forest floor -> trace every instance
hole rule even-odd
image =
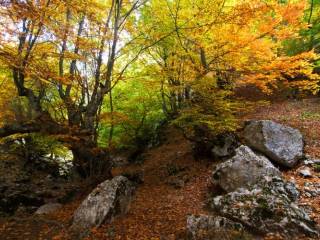
[[[205,202],[207,189],[210,184],[210,174],[209,165],[204,161],[195,161],[192,155],[191,146],[189,142],[185,140],[180,132],[173,128],[169,128],[166,132],[167,140],[160,146],[145,153],[145,161],[143,165],[135,167],[144,171],[144,183],[137,190],[134,201],[132,203],[129,213],[124,216],[118,218],[111,224],[107,224],[96,230],[90,239],[160,239],[173,240],[183,235],[186,225],[186,216],[189,214],[196,214],[205,213]],[[116,169],[115,175],[128,171],[132,171],[132,166],[129,166],[130,170],[125,168]],[[182,178],[186,182],[184,186]]]
[[[97,229],[93,229],[92,233],[88,240],[118,239],[129,240],[166,240],[183,239],[187,215],[194,214],[206,213],[205,201],[210,185],[210,175],[213,163],[208,160],[195,160],[192,154],[192,145],[183,136],[180,132],[170,126],[165,132],[166,140],[159,146],[144,152],[144,163],[114,169],[114,176],[129,171],[139,170],[144,172],[144,183],[139,186],[128,213],[124,216],[117,217],[112,224],[105,224]],[[257,119],[270,119],[300,129],[305,138],[305,152],[315,158],[320,158],[320,99],[307,99],[302,101],[288,100],[272,104],[257,109],[253,112],[242,116],[242,120]],[[74,211],[85,196],[80,196],[77,200],[65,205],[62,209],[52,214],[40,217],[36,216],[16,216],[8,220],[0,222],[0,240],[22,239],[27,240],[53,239],[57,240],[66,239],[67,233],[67,227],[70,223]],[[300,190],[304,188],[305,182],[315,182],[320,183],[320,173],[313,172],[313,178],[306,179],[299,176],[300,163],[295,169],[283,172],[286,178],[295,180]],[[305,206],[313,209],[314,218],[320,225],[320,197],[312,198],[302,195],[300,203]],[[181,184],[180,179],[184,180],[185,184]]]
[[[88,239],[125,239],[146,240],[159,239],[174,240],[179,235],[183,236],[186,225],[186,216],[189,214],[196,214],[205,213],[205,201],[208,187],[210,184],[210,164],[205,160],[197,161],[193,158],[191,145],[176,128],[171,127],[165,131],[166,139],[164,143],[157,147],[146,152],[143,156],[144,160],[143,164],[130,165],[126,167],[120,167],[113,170],[115,176],[125,172],[144,171],[144,183],[138,186],[135,196],[128,213],[124,216],[117,217],[112,224],[106,224],[97,229],[93,229],[91,235]],[[33,216],[29,218],[14,217],[9,221],[0,225],[0,232],[1,240],[22,239],[26,240],[45,239],[66,239],[68,234],[65,227],[70,223],[73,213],[82,200],[81,196],[78,200],[66,205],[60,210],[44,217]],[[181,187],[179,181],[182,177],[185,181],[185,185]]]

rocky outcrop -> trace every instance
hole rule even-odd
[[[242,226],[247,230],[260,233],[270,233],[279,234],[286,239],[292,239],[299,236],[319,237],[319,230],[314,222],[309,216],[305,209],[299,206],[297,202],[300,194],[293,182],[288,182],[282,179],[281,171],[272,164],[271,160],[283,166],[290,167],[294,166],[303,156],[303,141],[302,136],[299,131],[270,121],[253,121],[246,126],[244,136],[246,141],[251,147],[242,145],[235,150],[235,155],[228,160],[216,166],[212,175],[213,183],[221,187],[226,194],[209,198],[209,208],[214,211],[213,215],[207,216],[189,216],[187,223],[187,232],[191,239],[216,239],[211,237],[210,232],[216,237],[216,229],[235,229],[235,226]],[[316,190],[307,187],[306,190],[312,190],[312,196],[316,196]],[[317,164],[310,160],[305,164],[312,166]],[[299,172],[306,177],[311,176],[305,172]]]
[[[132,184],[126,177],[122,176],[118,176],[110,180],[108,180],[98,185],[87,197],[81,204],[74,214],[71,229],[72,234],[76,236],[79,240],[86,235],[91,228],[100,226],[105,221],[111,222],[113,218],[117,215],[126,213],[127,211],[134,192],[134,188]]]
[[[244,130],[244,137],[248,145],[254,149],[259,151],[263,153],[275,162],[283,166],[288,167],[292,167],[296,165],[299,160],[303,157],[303,138],[299,130],[286,126],[267,120],[262,120],[258,121],[252,121],[248,123]]]
[[[27,162],[24,158],[15,152],[11,153],[8,149],[1,154],[0,165],[0,216],[10,216],[15,214],[17,210],[25,209],[26,214],[32,214],[41,206],[47,203],[54,202],[65,203],[71,200],[79,190],[78,185],[70,179],[68,179],[62,176],[56,176],[48,173],[52,172],[52,164],[47,164],[47,162],[42,162],[38,159],[31,163]]]
[[[249,147],[241,145],[236,151],[236,155],[227,161],[219,165],[214,169],[213,174],[213,182],[218,185],[227,192],[230,192],[242,187],[248,187],[259,182],[263,177],[268,176],[282,176],[279,170],[273,166],[271,162],[265,157],[261,155],[254,153]]]
[[[216,233],[216,232],[229,230],[238,231],[243,231],[243,227],[242,224],[234,222],[224,217],[217,216],[199,215],[190,215],[187,219],[187,235],[188,239],[194,240],[205,239],[212,239],[210,235],[212,235]]]
[[[70,183],[64,180],[49,180],[45,178],[44,179],[36,180],[30,179],[30,181],[25,183],[13,182],[6,181],[2,182],[0,181],[0,215],[6,216],[15,214],[17,209],[22,206],[26,208],[28,213],[33,214],[38,208],[47,203],[55,201],[56,202],[65,203],[71,201],[78,191],[79,191],[78,186],[70,182]]]
[[[241,223],[245,226],[258,232],[265,233],[279,233],[289,238],[296,235],[302,234],[313,237],[318,235],[318,233],[314,222],[309,218],[308,214],[295,203],[297,197],[296,193],[297,191],[293,185],[285,182],[279,177],[270,178],[266,177],[265,180],[246,189],[245,188],[241,188],[231,193],[213,198],[210,204],[211,208],[224,217],[230,218],[235,221]]]
[[[0,186],[0,191],[3,190],[0,194],[0,215],[4,215],[4,216],[13,214],[17,211],[19,207],[23,206],[27,208],[29,210],[26,212],[32,212],[40,206],[44,204],[44,198],[40,196],[36,193],[32,191],[28,185],[24,184],[15,184],[13,185],[8,185]],[[12,186],[12,188],[9,187]]]

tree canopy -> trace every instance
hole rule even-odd
[[[236,130],[238,126],[237,113],[246,110],[250,104],[236,97],[235,90],[238,86],[252,84],[268,95],[278,88],[293,88],[316,95],[319,90],[319,77],[314,68],[318,65],[319,41],[319,1],[233,0],[66,0],[7,0],[1,2],[0,9],[0,79],[1,137],[5,138],[14,134],[28,134],[35,133],[52,137],[73,151],[75,165],[82,176],[87,177],[110,173],[109,153],[114,146],[127,146],[134,142],[139,142],[144,146],[161,120],[172,120],[189,134],[204,126],[215,134]]]

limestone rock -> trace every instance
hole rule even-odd
[[[288,167],[292,167],[296,165],[299,160],[303,157],[303,146],[304,148],[303,138],[299,130],[286,126],[267,120],[262,120],[258,121],[252,121],[245,127],[244,132],[244,137],[248,145],[254,149],[259,151],[263,153],[275,162],[283,166]]]
[[[273,166],[271,162],[265,157],[257,154],[252,151],[249,147],[242,145],[236,151],[236,155],[227,161],[220,164],[214,169],[213,174],[213,182],[217,184],[224,190],[227,192],[231,192],[239,188],[244,187],[244,188],[257,183],[265,176],[282,176],[279,170]]]
[[[134,192],[134,188],[132,184],[126,177],[122,176],[118,176],[110,180],[108,180],[98,185],[87,197],[81,204],[74,214],[73,219],[73,223],[71,227],[71,231],[75,234],[78,234],[78,238],[80,239],[86,235],[91,228],[100,226],[104,221],[111,222],[116,215],[125,214],[127,211]]]
[[[111,162],[113,167],[118,167],[125,166],[129,164],[128,158],[124,156],[118,155],[113,155],[115,156],[111,156]]]
[[[275,178],[267,178],[258,184],[246,189],[241,188],[236,191],[220,196],[213,198],[210,204],[211,208],[213,209],[223,216],[239,222],[250,228],[262,233],[279,233],[289,238],[293,236],[301,234],[313,237],[319,236],[315,223],[309,217],[307,213],[294,202],[286,184],[281,178],[273,177]]]
[[[35,213],[37,215],[48,214],[58,210],[62,207],[62,204],[56,203],[49,203],[44,205],[43,204],[40,208],[39,207]]]
[[[299,169],[299,173],[302,177],[307,178],[311,178],[312,176],[311,170],[308,168],[304,168],[300,170]]]

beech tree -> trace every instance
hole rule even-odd
[[[135,31],[136,11],[147,1],[137,0],[117,0],[99,1],[95,0],[77,1],[43,0],[25,1],[24,0],[1,1],[0,15],[1,21],[1,34],[0,62],[11,71],[4,81],[13,82],[18,96],[25,99],[32,114],[26,119],[18,119],[4,124],[0,130],[0,138],[17,133],[28,133],[37,132],[47,135],[51,135],[68,146],[72,150],[74,157],[74,164],[83,177],[102,174],[110,174],[110,164],[108,160],[108,152],[97,145],[98,128],[104,96],[111,93],[112,89],[121,78],[127,68],[136,56],[127,56],[123,59],[123,49],[134,46],[130,33]],[[121,60],[115,72],[115,63]]]
[[[309,27],[303,20],[304,12],[308,7],[307,1],[287,1],[283,2],[276,0],[264,1],[258,0],[244,1],[208,0],[181,0],[177,1],[161,0],[153,0],[150,5],[145,6],[144,26],[161,24],[161,28],[156,28],[146,33],[150,40],[162,36],[169,36],[148,51],[149,57],[153,62],[154,75],[160,80],[163,99],[164,111],[177,116],[177,112],[181,112],[176,122],[187,129],[190,134],[199,126],[205,126],[217,134],[227,131],[233,131],[238,127],[236,113],[246,108],[243,102],[233,97],[234,88],[242,84],[251,84],[270,95],[277,87],[293,85],[315,93],[319,91],[319,77],[313,73],[313,61],[317,56],[311,49],[292,56],[287,56],[284,45],[287,40],[297,38],[300,30]],[[152,14],[158,10],[158,15]]]
[[[280,85],[293,84],[314,93],[319,91],[318,78],[313,72],[312,64],[317,56],[311,49],[288,57],[284,48],[284,42],[297,36],[299,31],[309,26],[303,19],[304,11],[308,8],[307,1],[247,0],[236,1],[230,0],[69,0],[4,0],[0,6],[0,47],[1,83],[4,88],[0,90],[1,100],[0,106],[9,105],[13,102],[20,102],[25,113],[17,114],[13,111],[1,115],[0,138],[19,133],[38,133],[53,137],[71,149],[74,156],[74,164],[83,177],[106,175],[110,175],[109,151],[98,144],[99,127],[104,117],[111,117],[108,143],[112,142],[114,107],[112,93],[117,84],[123,80],[132,63],[137,61],[146,74],[145,78],[150,77],[150,89],[159,89],[163,112],[170,118],[177,118],[176,122],[192,131],[199,125],[204,125],[217,134],[227,131],[233,131],[238,127],[236,113],[244,108],[243,103],[233,96],[234,88],[242,84],[253,84],[268,94]],[[134,111],[145,115],[150,106],[146,103],[144,108]],[[141,124],[138,120],[131,128],[139,130]],[[155,99],[144,95],[143,99]],[[107,108],[103,101],[108,101]]]

